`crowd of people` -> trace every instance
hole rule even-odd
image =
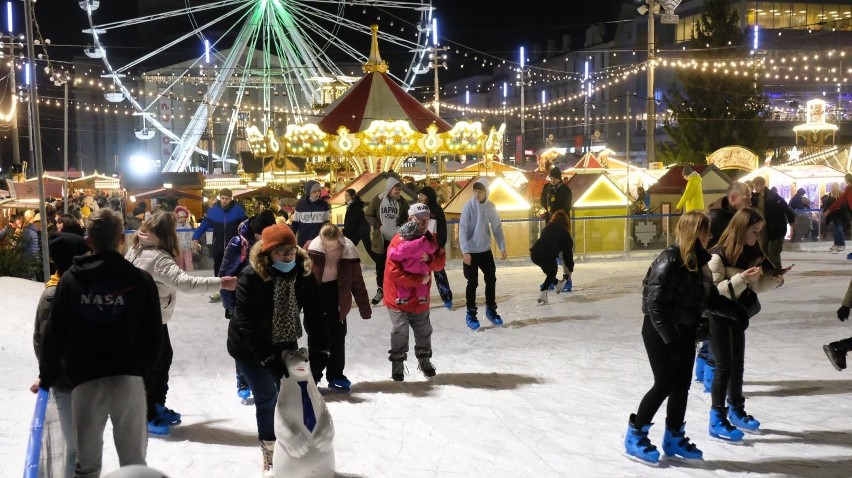
[[[411,335],[419,371],[428,379],[438,375],[433,356],[430,304],[433,281],[444,306],[453,309],[453,295],[446,273],[447,222],[436,189],[424,185],[410,205],[397,178],[389,176],[382,191],[366,205],[355,190],[345,190],[346,210],[343,229],[329,221],[331,212],[318,182],[309,181],[290,215],[278,206],[249,215],[225,188],[195,228],[191,213],[180,205],[174,212],[150,211],[140,204],[131,216],[140,222],[121,256],[126,218],[109,207],[98,207],[85,217],[85,234],[75,215],[70,223],[58,218],[48,246],[54,270],[37,310],[35,342],[41,372],[32,390],[51,389],[66,441],[67,476],[100,476],[103,426],[112,419],[120,465],[145,464],[147,434],[164,435],[181,422],[181,414],[166,406],[172,350],[168,327],[179,292],[218,293],[229,325],[225,348],[234,360],[237,394],[243,401],[253,397],[264,473],[272,477],[276,435],[275,416],[282,378],[288,377],[287,358],[297,353],[299,339],[307,335],[307,358],[314,384],[349,392],[354,382],[345,375],[347,318],[354,305],[362,319],[371,319],[374,306],[385,305],[390,318],[390,378],[404,382]],[[711,436],[733,442],[744,440],[743,430],[756,431],[761,423],[746,412],[743,391],[745,334],[750,318],[760,311],[758,295],[785,283],[777,232],[793,220],[790,206],[757,179],[753,186],[734,181],[725,195],[705,212],[694,197],[682,202],[687,210],[677,224],[676,241],[653,262],[642,284],[643,338],[655,382],[629,419],[624,446],[628,454],[644,462],[657,463],[661,455],[649,437],[651,421],[664,400],[668,399],[663,445],[664,454],[689,459],[702,458],[702,452],[686,435],[684,419],[693,366],[712,396],[708,429]],[[499,312],[493,240],[501,259],[506,259],[506,237],[486,179],[480,177],[471,186],[472,196],[462,209],[457,231],[465,286],[465,324],[474,331],[480,328],[477,300],[480,270],[484,278],[485,317],[494,327],[504,324]],[[530,260],[545,273],[537,301],[546,305],[548,291],[570,292],[574,263],[571,229],[572,193],[554,167],[540,197],[547,223],[530,249]],[[202,235],[209,230],[215,278],[187,274]],[[369,298],[357,245],[362,243],[376,266],[376,294]],[[827,344],[825,351],[837,370],[843,370],[852,338]],[[831,213],[852,202],[849,186],[825,212]],[[838,315],[841,321],[849,317],[852,283]],[[693,171],[688,173],[692,194],[701,189]],[[179,237],[182,228],[193,229],[191,237]],[[100,203],[83,198],[84,207]]]

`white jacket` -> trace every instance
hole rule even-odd
[[[157,242],[156,238],[139,233],[139,245],[130,249],[126,254],[125,258],[139,268],[151,274],[158,288],[163,325],[169,321],[174,311],[177,291],[200,293],[211,293],[219,291],[221,284],[219,277],[196,277],[185,273],[168,253],[157,248]]]

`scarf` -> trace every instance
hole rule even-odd
[[[299,319],[299,306],[295,290],[296,280],[295,274],[291,274],[286,277],[275,275],[275,279],[273,298],[272,339],[273,343],[296,342],[302,335],[302,328]]]

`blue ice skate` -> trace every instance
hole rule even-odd
[[[555,286],[554,284],[550,284],[546,289],[552,291],[555,290]],[[540,283],[539,289],[540,289],[545,286],[545,285],[544,281],[541,285]]]
[[[181,423],[181,414],[174,411],[166,407],[162,404],[155,404],[155,410],[158,418],[171,425],[176,425]]]
[[[704,370],[703,382],[704,388],[704,393],[710,393],[712,388],[712,384],[714,379],[715,373],[715,365],[709,362],[706,362]]]
[[[329,388],[342,391],[349,392],[351,389],[351,381],[344,376],[343,377],[332,379],[328,381]]]
[[[251,390],[246,382],[242,380],[237,380],[237,393],[239,398],[243,401],[248,400],[251,396]]]
[[[695,381],[697,382],[704,383],[705,369],[707,362],[706,358],[699,356],[697,356],[695,360]]]
[[[750,431],[755,431],[759,429],[760,425],[760,421],[756,419],[752,416],[746,413],[743,406],[739,406],[729,405],[728,410],[728,417],[732,425]]]
[[[703,452],[697,448],[695,444],[691,442],[689,438],[685,436],[685,422],[676,430],[666,427],[662,447],[666,456],[683,458],[688,459],[703,459]]]
[[[147,422],[147,429],[149,434],[159,436],[165,436],[169,435],[170,430],[170,426],[168,422],[159,417],[152,420]]]
[[[501,317],[496,313],[496,308],[486,307],[486,317],[492,324],[497,325],[503,325],[503,321]]]
[[[444,301],[444,307],[445,307],[449,310],[451,310],[453,306],[453,301],[451,300],[446,300],[448,301]]]
[[[469,310],[466,313],[466,323],[468,327],[472,330],[477,331],[480,327],[480,323],[476,316],[476,312]]]
[[[629,419],[628,426],[624,443],[626,453],[630,456],[638,459],[645,463],[655,465],[659,463],[660,454],[656,447],[652,445],[648,437],[649,430],[653,424],[648,424],[638,429],[634,424],[636,414],[631,414]]]
[[[560,292],[570,292],[572,291],[573,283],[572,279],[570,277],[566,279],[564,284]]]
[[[742,440],[744,433],[731,424],[725,415],[724,411],[721,412],[711,408],[709,422],[709,433],[711,437],[717,438],[725,441],[734,442],[738,442]]]

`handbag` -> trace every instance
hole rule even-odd
[[[761,309],[761,305],[758,296],[751,288],[747,287],[735,301],[744,308],[749,318],[753,317],[759,313]],[[734,289],[730,282],[728,282],[728,287],[731,298],[735,297]]]

